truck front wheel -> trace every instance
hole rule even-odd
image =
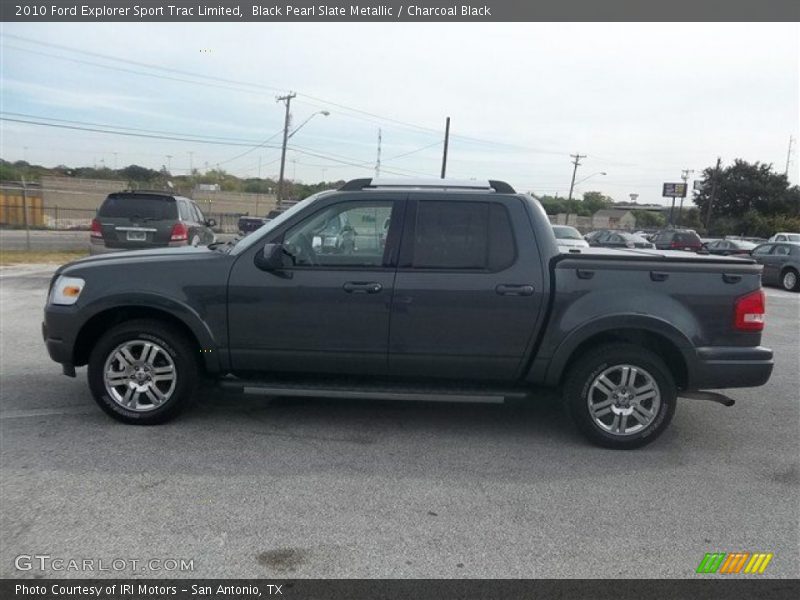
[[[596,444],[613,449],[634,449],[650,443],[667,428],[675,412],[677,391],[673,375],[659,356],[641,347],[630,344],[608,344],[593,349],[576,361],[567,373],[563,389],[565,402],[573,420],[584,435]]]
[[[197,360],[192,350],[192,346],[183,334],[168,324],[156,320],[142,319],[119,324],[108,331],[100,338],[91,353],[88,366],[88,381],[94,399],[107,414],[122,422],[136,424],[155,424],[165,422],[179,413],[194,397],[197,380]]]

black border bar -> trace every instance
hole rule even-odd
[[[199,599],[234,599],[277,598],[289,600],[387,600],[392,599],[435,600],[479,600],[487,599],[560,598],[572,600],[589,600],[662,599],[722,600],[755,598],[759,600],[794,599],[800,596],[800,580],[778,580],[755,577],[739,578],[709,575],[687,580],[608,579],[590,580],[488,580],[484,579],[432,580],[295,579],[253,580],[240,579],[222,580],[183,579],[171,580],[139,579],[111,579],[93,580],[71,579],[0,579],[0,599],[65,600],[90,599],[102,600]],[[245,588],[246,592],[219,594],[219,586]],[[211,589],[211,594],[193,594],[194,586]],[[124,584],[133,586],[134,593],[120,593]],[[31,588],[38,588],[45,593],[30,592]],[[17,586],[24,586],[29,592],[21,592]],[[65,593],[74,588],[76,593]]]
[[[0,21],[53,22],[378,22],[472,22],[599,21],[603,22],[640,21],[676,22],[676,32],[682,22],[715,21],[800,21],[800,2],[796,0],[469,0],[141,0],[1,0],[0,5]],[[170,5],[192,11],[170,10]],[[262,9],[254,13],[254,6]]]

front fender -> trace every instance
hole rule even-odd
[[[84,318],[81,328],[94,317],[101,313],[111,310],[129,308],[143,308],[160,311],[167,314],[183,323],[193,334],[203,350],[215,350],[212,352],[202,352],[203,359],[209,372],[219,372],[227,362],[218,350],[224,345],[224,340],[219,339],[209,327],[206,321],[194,308],[178,299],[156,293],[144,291],[136,291],[103,296],[81,307],[80,313]]]

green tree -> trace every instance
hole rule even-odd
[[[661,213],[644,210],[633,210],[632,212],[636,220],[636,228],[649,229],[661,228],[665,226],[666,222],[665,216]]]
[[[613,199],[597,191],[584,192],[581,207],[579,210],[581,214],[588,216],[592,215],[599,210],[611,208],[613,207]]]
[[[758,162],[750,163],[737,158],[733,164],[720,170],[718,174],[713,166],[704,170],[700,190],[695,192],[693,200],[703,215],[707,215],[707,210],[716,178],[716,195],[712,208],[712,220],[721,217],[730,217],[740,220],[742,226],[756,227],[755,215],[766,217],[800,217],[800,187],[790,186],[786,175],[774,171],[772,165]]]

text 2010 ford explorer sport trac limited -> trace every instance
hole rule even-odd
[[[127,423],[154,424],[171,418],[192,401],[199,381],[211,379],[228,388],[273,395],[391,399],[438,396],[455,400],[528,396],[538,387],[559,387],[575,424],[593,442],[612,448],[634,448],[652,441],[670,424],[678,395],[725,399],[700,390],[761,386],[773,369],[772,350],[760,346],[765,310],[759,267],[752,260],[653,250],[586,249],[560,254],[547,217],[537,201],[502,182],[386,180],[363,179],[307,198],[238,242],[200,247],[154,249],[86,258],[61,267],[52,278],[42,331],[51,357],[72,377],[76,366],[88,365],[89,387],[101,409]]]

